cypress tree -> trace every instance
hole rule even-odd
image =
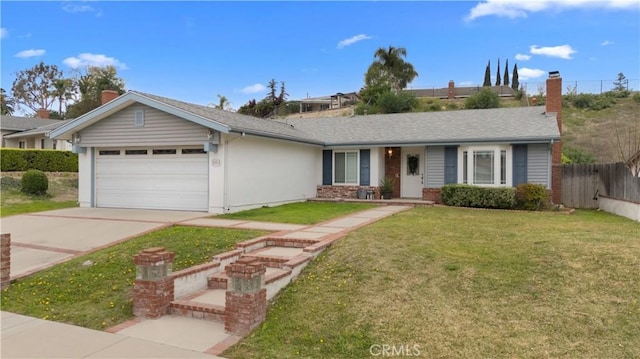
[[[519,88],[518,73],[517,68],[517,64],[514,65],[514,66],[512,78],[512,84],[511,86],[513,90],[517,91]]]
[[[497,69],[497,73],[495,86],[500,86],[501,82],[500,64],[500,59],[498,59]]]
[[[508,58],[506,61],[504,73],[504,83],[503,81],[504,86],[509,86],[509,81],[508,64]]]
[[[489,61],[486,68],[485,73],[483,85],[483,87],[486,87],[491,86],[490,66],[490,59]]]

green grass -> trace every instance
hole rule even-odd
[[[174,271],[207,262],[214,255],[234,248],[234,243],[257,237],[268,233],[263,231],[213,228],[184,227],[176,226],[154,232],[72,260],[13,282],[10,287],[2,291],[0,307],[1,311],[7,311],[44,319],[68,323],[94,329],[103,329],[123,322],[133,317],[132,308],[132,290],[135,277],[135,267],[132,256],[145,248],[162,246],[176,254],[173,266]],[[84,261],[94,262],[89,266],[83,266]]]
[[[266,207],[234,213],[216,216],[216,218],[232,219],[299,224],[314,224],[329,220],[338,217],[375,207],[375,205],[362,203],[352,203],[342,202],[338,203],[330,202],[301,202],[272,207]]]
[[[19,214],[39,212],[58,209],[76,207],[77,205],[77,201],[69,201],[57,202],[44,198],[40,199],[36,198],[32,198],[29,202],[5,204],[2,204],[0,208],[0,217],[2,217]]]
[[[640,357],[640,238],[640,224],[605,212],[579,211],[571,215],[547,213],[498,211],[433,207],[412,209],[358,230],[337,242],[308,266],[294,283],[286,287],[269,309],[266,321],[246,338],[222,354],[229,358],[371,358],[371,345],[392,345],[418,349],[421,358],[624,358]]]

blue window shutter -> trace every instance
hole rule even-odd
[[[525,144],[521,144],[519,145],[513,145],[513,186],[523,183],[527,183],[527,179],[528,173],[527,174],[528,151],[528,146]]]
[[[360,186],[370,186],[370,149],[361,149],[360,152]]]
[[[332,150],[323,150],[323,165],[322,184],[325,185],[332,185],[333,178],[332,171],[332,159],[333,155]]]
[[[445,167],[444,172],[444,180],[445,184],[457,183],[457,170],[458,148],[454,146],[448,146],[450,147],[445,147],[444,158]]]

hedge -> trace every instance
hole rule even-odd
[[[2,148],[0,151],[0,170],[8,172],[19,171],[26,171],[32,169],[36,169],[45,172],[78,172],[78,156],[70,151],[50,150],[18,149]]]
[[[460,184],[444,185],[441,190],[441,199],[444,204],[450,206],[503,209],[513,209],[516,205],[516,189],[512,187],[483,187]]]

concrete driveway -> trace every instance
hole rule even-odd
[[[84,208],[65,209],[5,217],[0,220],[0,232],[11,234],[11,278],[16,279],[65,261],[76,256],[132,238],[142,234],[182,222],[208,216],[209,214],[202,212],[192,212],[126,209]]]

